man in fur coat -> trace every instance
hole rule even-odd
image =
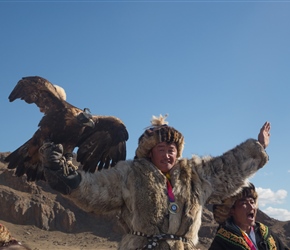
[[[247,179],[268,162],[268,156],[264,149],[269,145],[270,125],[267,121],[261,129],[257,139],[249,139],[218,157],[202,157],[194,156],[190,158],[181,158],[184,145],[183,135],[173,127],[168,126],[165,117],[152,117],[152,126],[146,129],[139,139],[134,160],[119,161],[115,167],[95,173],[87,173],[83,171],[73,171],[67,176],[63,175],[62,169],[66,164],[62,154],[62,148],[59,144],[50,146],[42,150],[45,169],[45,177],[52,188],[60,192],[85,211],[101,214],[115,213],[125,229],[125,233],[119,245],[119,249],[124,250],[150,249],[161,250],[184,250],[194,249],[198,242],[198,232],[201,225],[202,209],[206,203],[220,203],[222,199],[237,193],[245,184]]]
[[[256,217],[258,206],[258,195],[253,184],[249,182],[249,186],[244,187],[241,192],[234,196],[224,200],[222,204],[214,205],[213,208],[214,219],[220,224],[218,230],[209,250],[229,250],[227,249],[236,250],[290,250],[283,245],[283,244],[276,234],[275,234],[265,225],[256,221]]]

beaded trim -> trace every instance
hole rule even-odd
[[[261,223],[259,223],[260,225],[260,229],[262,236],[267,242],[269,246],[269,250],[277,250],[276,243],[275,245],[275,241],[272,236],[273,235],[269,235],[268,227]]]
[[[187,243],[190,241],[184,237],[178,236],[171,234],[165,234],[153,235],[149,235],[139,232],[133,231],[131,234],[139,236],[146,237],[148,241],[148,244],[144,245],[142,248],[138,248],[135,250],[150,249],[154,249],[157,245],[158,247],[158,242],[162,240],[179,240],[185,243]]]
[[[225,240],[230,242],[234,245],[240,246],[241,247],[246,250],[250,250],[250,249],[248,245],[244,239],[244,238],[237,235],[223,228],[220,228],[217,233],[217,236],[223,238]]]

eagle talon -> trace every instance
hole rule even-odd
[[[73,162],[73,155],[70,153],[66,153],[65,156],[66,161],[66,165],[67,169],[71,169],[72,171],[76,171],[78,168],[78,166],[74,165]]]
[[[67,161],[68,168],[69,167],[71,167],[74,171],[78,170],[78,166],[74,165],[71,161]]]
[[[78,168],[78,167],[74,165],[71,161],[66,161],[66,165],[65,163],[63,169],[63,174],[64,176],[68,176],[74,173],[75,173]]]

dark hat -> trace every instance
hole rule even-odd
[[[152,148],[160,142],[175,143],[177,148],[177,158],[181,157],[184,145],[184,138],[182,134],[174,128],[167,125],[169,123],[164,119],[168,118],[166,114],[164,117],[161,115],[158,117],[153,116],[151,122],[152,126],[148,127],[143,134],[139,137],[138,144],[135,155],[135,158],[147,158]]]

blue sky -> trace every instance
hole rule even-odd
[[[282,220],[290,220],[290,168],[288,159],[290,148],[289,117],[290,45],[290,1],[284,1],[21,1],[0,1],[0,26],[1,30],[0,49],[1,58],[0,91],[1,116],[0,145],[0,152],[13,151],[33,135],[42,116],[35,104],[29,105],[19,99],[10,104],[8,96],[18,81],[25,76],[37,75],[65,88],[68,102],[81,108],[87,107],[95,114],[116,116],[122,119],[126,125],[130,135],[127,145],[127,158],[133,158],[139,136],[150,123],[151,115],[168,114],[169,125],[173,126],[183,133],[185,137],[184,157],[189,157],[193,154],[218,156],[249,138],[257,138],[259,130],[265,121],[270,121],[272,126],[270,146],[266,149],[270,157],[270,162],[251,179],[258,189],[260,196],[260,209],[272,217]]]

